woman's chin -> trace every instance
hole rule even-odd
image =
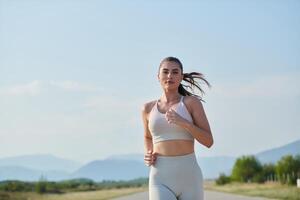
[[[175,87],[173,86],[169,85],[164,87],[166,91],[167,90],[177,90],[178,88],[179,87]]]

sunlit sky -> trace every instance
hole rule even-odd
[[[141,107],[145,102],[159,98],[162,92],[156,76],[159,63],[166,56],[176,56],[183,62],[184,72],[197,71],[203,73],[212,86],[211,88],[203,87],[206,92],[204,107],[211,127],[215,143],[209,150],[197,142],[196,149],[198,156],[214,156],[223,155],[236,156],[255,153],[289,143],[300,138],[300,1],[294,0],[281,1],[271,0],[262,1],[256,0],[246,1],[228,0],[220,1],[164,0],[160,1],[132,0],[110,0],[104,1],[88,0],[48,0],[44,1],[30,0],[0,0],[0,158],[12,156],[32,154],[50,154],[83,162],[104,158],[117,154],[143,153],[143,131],[141,117]]]

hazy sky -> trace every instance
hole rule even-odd
[[[143,132],[140,109],[144,102],[159,98],[162,92],[156,76],[159,63],[165,56],[175,56],[182,60],[185,72],[194,71],[202,72],[211,84],[212,89],[204,88],[206,92],[204,107],[213,133],[215,142],[213,148],[207,149],[198,143],[196,147],[198,156],[232,155],[251,154],[288,143],[300,138],[300,1],[252,0],[215,1],[169,0],[109,0],[105,1],[87,0],[48,0],[44,1],[32,0],[0,0],[0,158],[17,155],[47,153],[84,162],[116,154],[143,153]]]

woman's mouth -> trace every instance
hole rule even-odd
[[[175,82],[171,81],[166,81],[167,84],[173,84]]]

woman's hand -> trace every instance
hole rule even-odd
[[[147,166],[150,166],[155,164],[156,158],[156,153],[151,150],[150,150],[145,154],[144,159],[144,161]]]
[[[166,112],[165,117],[168,122],[168,123],[172,123],[177,125],[180,126],[184,127],[185,124],[190,122],[188,121],[184,118],[179,115],[175,110],[171,109],[170,109]]]

